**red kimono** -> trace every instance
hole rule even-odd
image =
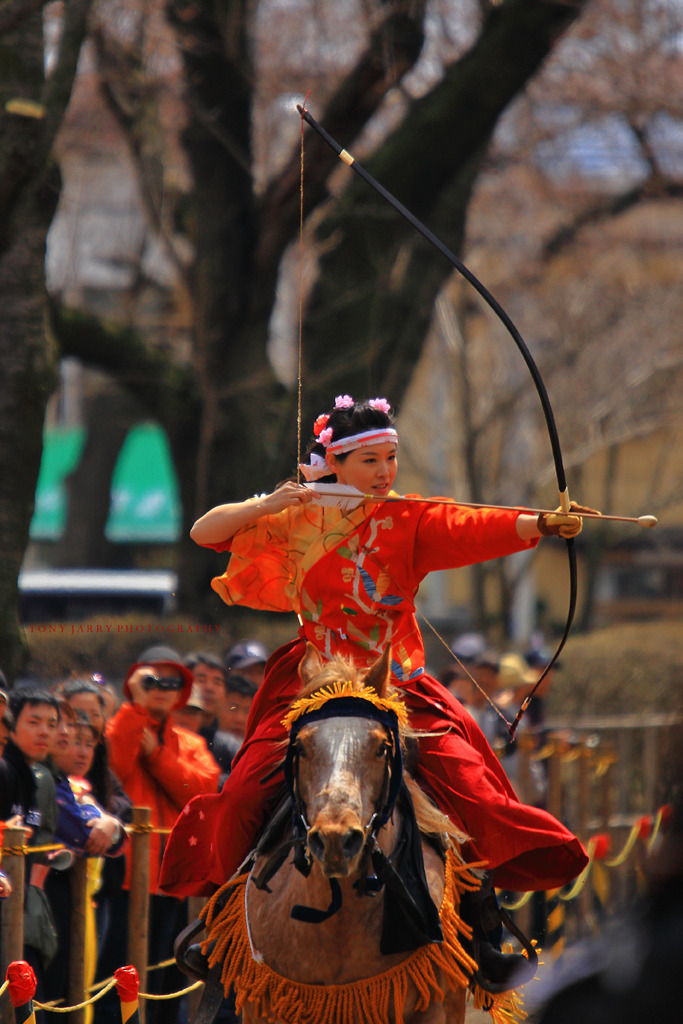
[[[488,861],[496,886],[517,891],[554,888],[576,876],[588,861],[581,843],[548,812],[520,804],[498,760],[472,717],[449,692],[425,672],[423,644],[415,617],[414,596],[427,572],[465,566],[534,546],[519,539],[515,526],[518,513],[492,509],[470,510],[451,504],[397,502],[388,504],[365,503],[350,512],[309,504],[255,520],[218,549],[232,552],[227,572],[211,584],[226,602],[268,610],[296,611],[302,623],[298,639],[274,652],[267,665],[265,679],[252,705],[245,739],[221,793],[196,797],[185,807],[172,832],[162,867],[161,888],[176,896],[208,894],[232,875],[251,850],[283,782],[281,772],[263,781],[282,758],[286,733],[280,722],[300,689],[298,666],[308,639],[327,657],[340,653],[368,666],[391,640],[393,679],[409,710],[412,727],[438,734],[420,738],[417,779],[445,813],[470,837],[471,859]]]

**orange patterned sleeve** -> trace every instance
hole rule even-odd
[[[241,529],[232,537],[229,546],[230,558],[226,572],[212,580],[211,586],[228,605],[243,605],[262,610],[289,612],[293,610],[293,597],[292,588],[296,575],[296,566],[291,556],[289,540],[291,510],[286,509],[275,515],[261,517]]]

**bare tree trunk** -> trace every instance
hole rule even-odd
[[[65,480],[67,495],[66,530],[58,549],[60,565],[70,567],[116,567],[120,558],[120,546],[107,540],[105,531],[110,509],[111,480],[125,437],[133,425],[143,417],[139,406],[126,394],[111,385],[104,388],[86,402],[84,420],[86,439],[82,455],[77,467]]]
[[[41,12],[30,13],[0,37],[0,47],[4,52],[4,98],[24,101],[3,110],[0,119],[0,365],[4,368],[0,381],[0,535],[3,547],[0,562],[0,658],[10,681],[20,671],[24,655],[17,614],[17,579],[27,542],[42,451],[42,432],[46,403],[56,384],[57,349],[46,329],[46,301],[44,271],[46,239],[59,194],[60,182],[57,168],[50,159],[52,143],[68,98],[85,29],[87,0],[67,4],[61,56],[52,79],[44,83],[42,21]]]

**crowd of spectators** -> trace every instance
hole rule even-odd
[[[519,787],[519,742],[510,740],[508,725],[528,695],[534,693],[517,732],[517,737],[525,736],[532,749],[539,750],[546,742],[546,700],[560,664],[557,660],[538,687],[534,689],[545,668],[551,660],[551,653],[539,646],[531,647],[524,655],[511,651],[500,653],[487,647],[483,636],[468,633],[456,638],[451,647],[456,660],[442,673],[440,680],[461,702],[475,719],[492,748],[498,753],[507,775],[515,788]],[[537,775],[532,773],[533,792],[517,793],[526,802],[543,808],[546,804],[546,781],[541,762],[532,762],[539,766]]]
[[[257,641],[246,641],[231,648],[223,658],[202,651],[182,659],[173,648],[156,646],[142,651],[125,676],[122,700],[101,675],[57,681],[50,686],[30,680],[18,680],[10,690],[0,671],[0,835],[5,826],[26,828],[26,845],[37,850],[26,858],[24,906],[24,957],[33,967],[38,983],[36,998],[41,1002],[66,1000],[72,904],[71,879],[75,858],[87,857],[86,979],[89,985],[110,975],[127,961],[129,859],[127,826],[134,806],[151,807],[149,961],[152,966],[172,957],[173,941],[188,919],[186,902],[159,893],[158,877],[167,831],[193,796],[219,790],[245,733],[250,704],[262,680],[268,651]],[[96,1024],[120,1023],[120,1008],[114,992],[94,1004],[89,1018]],[[146,1021],[175,1024],[181,1012],[180,1000],[148,1003]],[[149,972],[148,991],[176,991],[185,986],[187,978],[168,976],[167,970]],[[11,893],[10,880],[0,867],[0,905]],[[58,1015],[41,1011],[38,1019],[50,1024]],[[36,849],[64,844],[63,850]]]

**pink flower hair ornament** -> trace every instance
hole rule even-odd
[[[327,448],[331,442],[333,437],[333,429],[328,427],[320,432],[318,438],[320,442],[323,446]]]
[[[391,407],[388,401],[384,398],[380,397],[368,400],[368,405],[375,410],[380,411],[388,415],[390,414]]]
[[[344,394],[346,395],[338,395],[335,399],[334,409],[341,409],[353,407],[355,404],[354,399],[350,395]]]

